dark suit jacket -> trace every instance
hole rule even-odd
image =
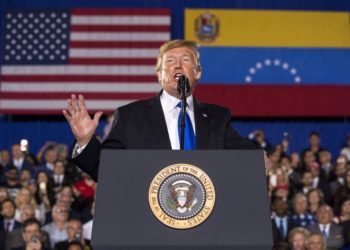
[[[291,218],[288,218],[287,223],[287,231],[286,238],[282,238],[282,236],[280,234],[279,229],[274,219],[271,220],[274,244],[278,244],[277,243],[282,241],[287,242],[288,238],[288,235],[290,231],[294,228],[298,226]]]
[[[329,231],[329,235],[326,241],[327,243],[327,250],[333,250],[338,249],[342,247],[344,243],[343,232],[343,228],[340,226],[332,223]],[[310,225],[307,229],[312,233],[321,233],[318,222],[317,224]]]
[[[94,136],[90,141],[87,146],[79,156],[73,158],[74,163],[91,176],[95,180],[97,180],[98,168],[101,149],[171,149],[171,144],[168,133],[165,119],[161,105],[159,95],[151,99],[138,101],[119,108],[116,113],[115,122],[108,137],[102,144]],[[194,98],[194,112],[196,132],[196,141],[197,149],[254,149],[257,147],[248,140],[243,138],[231,128],[231,115],[228,109],[214,105],[200,103]]]
[[[22,224],[19,222],[15,220],[13,230],[18,229],[16,228],[21,228]],[[4,221],[3,219],[1,220],[0,221],[0,228],[1,228],[0,230],[4,230],[5,232],[5,228]]]

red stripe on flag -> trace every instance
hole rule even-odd
[[[167,24],[166,26],[162,25],[72,25],[71,27],[71,31],[80,32],[170,32],[170,28]]]
[[[310,85],[297,86],[267,85],[217,85],[201,84],[196,87],[195,96],[204,102],[215,103],[230,108],[234,117],[326,117],[337,117],[350,116],[350,86]]]
[[[170,15],[170,11],[169,9],[161,8],[154,8],[150,9],[144,8],[121,8],[117,9],[95,8],[87,8],[79,9],[81,8],[76,8],[71,10],[71,14],[76,15],[113,15],[128,16],[132,15],[149,16],[157,16],[162,15],[166,16]]]
[[[156,59],[154,58],[70,58],[69,61],[70,64],[85,65],[135,65],[139,66],[144,65],[155,65],[156,63]]]
[[[164,43],[162,42],[144,42],[124,41],[118,42],[98,41],[94,42],[90,41],[70,41],[70,48],[140,48],[138,49],[147,48],[157,48],[157,49]]]
[[[0,80],[3,82],[62,82],[131,82],[135,83],[140,82],[144,83],[145,82],[149,82],[154,83],[158,81],[156,76],[146,75],[116,75],[112,76],[108,75],[28,75],[26,76],[4,75],[0,76]]]
[[[118,92],[110,93],[73,93],[55,92],[57,93],[49,92],[44,92],[40,93],[0,93],[0,98],[10,100],[16,99],[27,100],[48,100],[55,99],[53,100],[61,99],[65,100],[70,98],[70,94],[82,94],[86,100],[102,100],[106,99],[117,100],[127,100],[134,99],[134,100],[151,98],[151,97],[155,96],[155,93],[116,93]]]

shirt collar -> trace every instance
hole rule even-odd
[[[172,96],[164,90],[163,90],[161,95],[160,98],[161,103],[163,107],[166,112],[170,112],[174,110],[180,101],[179,99],[173,96]],[[193,110],[193,96],[192,94],[186,99],[188,106],[188,107],[192,112]]]

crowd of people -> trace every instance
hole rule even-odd
[[[36,156],[24,151],[20,144],[13,144],[11,150],[2,150],[0,154],[0,170],[1,174],[0,193],[1,214],[0,225],[0,249],[10,250],[15,249],[37,250],[44,249],[92,249],[90,245],[95,196],[96,184],[88,175],[78,169],[68,158],[68,150],[66,145],[48,142],[41,149]]]
[[[0,249],[17,249],[92,249],[90,244],[93,219],[96,183],[86,174],[78,169],[69,159],[69,153],[66,145],[48,141],[35,156],[22,149],[20,144],[14,144],[11,149],[0,151],[0,207],[1,211],[0,224]],[[278,145],[269,144],[263,131],[259,130],[251,133],[248,138],[265,150],[272,166],[267,174],[268,189],[271,200],[271,213],[272,229],[275,249],[350,249],[350,135],[347,139],[347,146],[336,156],[332,156],[329,150],[323,147],[319,134],[315,132],[309,134],[309,147],[302,152],[289,152],[290,141],[287,137]]]
[[[308,139],[309,147],[300,152],[289,152],[290,140],[286,137],[280,144],[272,146],[267,142],[263,131],[254,131],[249,137],[266,150],[271,166],[267,176],[269,195],[271,199],[271,216],[274,244],[275,249],[350,249],[350,135],[346,139],[346,145],[337,156],[332,156],[331,152],[321,144],[321,136],[316,132],[310,132]]]

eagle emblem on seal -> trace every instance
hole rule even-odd
[[[198,202],[198,199],[193,197],[196,187],[194,184],[189,181],[185,180],[177,180],[168,186],[170,194],[171,195],[167,197],[167,199],[166,203],[169,209],[174,209],[178,212],[182,214],[188,211],[191,211]]]

